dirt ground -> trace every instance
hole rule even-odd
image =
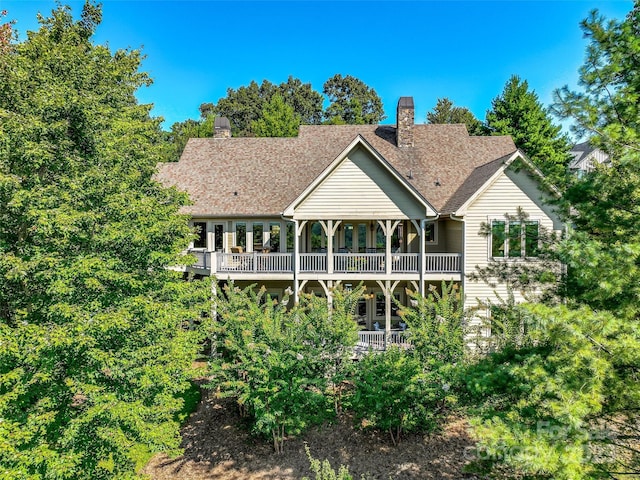
[[[392,446],[388,435],[353,428],[353,421],[344,415],[333,424],[312,429],[299,437],[286,439],[283,455],[274,455],[271,443],[252,437],[244,427],[233,401],[216,399],[204,392],[203,400],[182,430],[184,455],[173,459],[161,454],[154,457],[144,470],[153,479],[202,480],[209,479],[232,480],[298,480],[305,476],[315,479],[310,470],[304,447],[305,443],[309,445],[312,455],[319,460],[328,459],[335,470],[340,464],[349,465],[350,473],[358,480],[363,473],[371,480],[406,479],[450,479],[473,478],[461,472],[465,462],[465,448],[472,444],[466,433],[466,422],[462,419],[450,419],[440,433],[431,435],[406,435],[398,447]]]

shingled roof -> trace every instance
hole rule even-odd
[[[184,212],[196,216],[233,217],[270,216],[279,215],[321,174],[359,134],[410,183],[435,208],[442,214],[451,213],[475,192],[483,178],[490,178],[516,149],[510,136],[477,137],[468,135],[465,125],[429,124],[413,126],[414,147],[398,148],[396,144],[396,126],[334,125],[301,126],[297,138],[264,138],[190,139],[179,162],[160,164],[157,179],[168,186],[174,186],[189,193],[194,204],[184,208]]]

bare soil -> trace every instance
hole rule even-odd
[[[155,480],[175,479],[180,480],[204,480],[209,479],[232,480],[299,480],[304,476],[315,478],[310,469],[304,446],[308,445],[314,458],[327,459],[336,470],[342,464],[349,466],[350,472],[356,480],[363,474],[370,480],[407,479],[451,479],[474,478],[462,472],[465,461],[465,449],[473,444],[467,433],[467,424],[463,418],[449,418],[439,433],[428,435],[405,435],[397,447],[392,446],[388,435],[354,428],[353,419],[344,414],[332,424],[314,428],[299,437],[286,438],[283,454],[276,455],[270,442],[250,435],[238,413],[235,403],[227,399],[216,399],[212,393],[203,391],[203,399],[182,430],[184,454],[176,458],[169,458],[163,454],[155,455],[145,468],[145,473]]]

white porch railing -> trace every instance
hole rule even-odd
[[[358,332],[358,348],[366,350],[384,350],[389,346],[396,345],[402,348],[411,348],[411,343],[406,332],[402,331],[391,331],[385,340],[386,331],[372,331],[362,330]]]
[[[385,255],[376,253],[360,253],[356,254],[348,253],[336,253],[334,256],[334,272],[339,273],[383,273],[385,270],[384,265]]]
[[[301,253],[299,257],[300,259],[300,272],[327,272],[327,253]]]
[[[211,270],[215,261],[215,272],[272,273],[293,273],[293,253],[231,253],[209,252],[197,249],[193,249],[188,252],[196,258],[195,268]],[[382,274],[386,273],[385,262],[386,258],[384,253],[334,253],[333,258],[334,273],[363,273]],[[431,253],[425,255],[425,273],[456,273],[461,272],[461,263],[462,255],[457,253]],[[392,253],[391,258],[391,273],[418,273],[419,253]],[[327,273],[327,253],[301,253],[299,256],[301,273]]]
[[[292,272],[292,254],[286,253],[216,253],[217,263],[217,272],[227,272],[227,271],[252,273],[265,272],[286,272],[284,273]]]
[[[393,253],[392,256],[392,273],[418,273],[419,254],[413,253]]]
[[[458,253],[433,253],[425,255],[425,273],[454,273],[461,272],[461,265],[462,255]]]

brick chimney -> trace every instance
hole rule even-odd
[[[413,98],[411,97],[400,97],[397,108],[397,126],[396,135],[397,145],[399,148],[414,147],[414,142],[413,128],[414,124],[414,114],[415,114]]]
[[[229,119],[226,117],[216,117],[214,121],[214,138],[231,138],[231,128]]]

